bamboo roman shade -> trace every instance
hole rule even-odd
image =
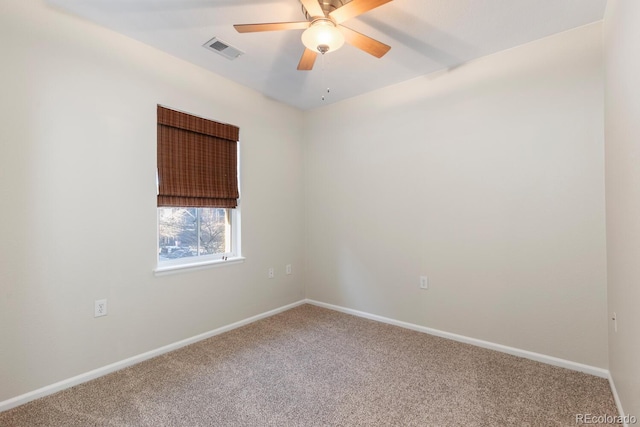
[[[158,106],[157,115],[157,159],[159,184],[158,207],[208,207],[233,208],[237,206],[237,200],[239,196],[237,174],[237,142],[239,138],[239,128],[231,125],[216,122]]]

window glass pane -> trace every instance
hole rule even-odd
[[[159,239],[158,258],[160,262],[193,257],[231,253],[231,231],[229,216],[229,209],[221,208],[158,208],[158,219]]]
[[[197,208],[159,208],[159,257],[160,261],[164,260],[190,257],[196,255],[198,243]]]
[[[200,254],[222,254],[226,252],[227,244],[227,209],[221,208],[200,208]]]

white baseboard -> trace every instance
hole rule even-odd
[[[623,417],[625,416],[625,413],[622,406],[616,387],[612,376],[610,372],[608,374],[608,378],[610,386],[619,415]],[[624,427],[629,427],[629,424],[626,422],[624,422]]]
[[[40,398],[91,380],[158,356],[205,339],[209,338],[285,311],[305,303],[305,299],[300,301],[280,307],[222,327],[146,352],[111,364],[55,383],[27,393],[0,402],[0,412],[2,412]]]
[[[485,348],[560,367],[589,374],[603,378],[610,378],[609,370],[579,363],[542,354],[507,346],[443,331],[422,326],[389,318],[318,301],[307,299],[306,303],[365,318],[440,337]]]
[[[322,302],[309,299],[304,299],[234,323],[134,356],[120,361],[58,382],[4,401],[0,402],[0,412],[5,411],[37,399],[94,379],[197,342],[243,326],[288,310],[306,303],[392,325],[497,351],[581,372],[608,379],[612,390],[619,414],[624,414],[613,380],[608,370],[537,353],[519,349],[426,327]]]

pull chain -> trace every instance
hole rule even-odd
[[[326,93],[329,94],[331,89],[327,86],[326,82],[325,67],[325,56],[323,53],[321,56],[322,70],[321,68],[322,76],[322,84],[323,90],[326,86]],[[321,97],[322,101],[325,101],[325,95],[321,95],[323,96]]]

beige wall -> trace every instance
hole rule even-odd
[[[477,60],[445,73],[426,76],[313,111],[307,115],[306,180],[307,298],[607,369],[606,273],[603,150],[603,80],[601,24],[593,24]],[[418,290],[418,276],[429,276],[430,291]]]
[[[609,0],[605,17],[605,86],[606,90],[605,107],[605,150],[608,274],[608,305],[610,315],[617,314],[617,332],[615,332],[613,321],[609,321],[609,351],[610,369],[625,413],[640,417],[640,84],[637,79],[640,74],[640,58],[637,53],[640,37],[640,2],[632,0]]]
[[[0,9],[0,76],[2,83],[0,105],[0,401],[304,298],[301,273],[303,260],[302,147],[301,112],[269,100],[262,95],[134,41],[49,8],[38,0],[1,2]],[[155,178],[156,148],[155,115],[158,103],[241,127],[243,251],[247,259],[243,264],[155,278],[156,238]],[[93,319],[93,301],[108,298],[108,317]],[[283,275],[286,263],[294,264],[294,276]],[[276,267],[276,279],[267,280],[267,268]]]

